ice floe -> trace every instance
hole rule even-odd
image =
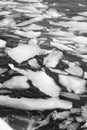
[[[69,68],[65,69],[66,72],[72,75],[78,76],[81,77],[83,76],[83,69],[82,71],[81,67],[73,65],[70,65]]]
[[[34,99],[30,98],[32,99],[26,98],[18,98],[20,99],[16,98],[11,98],[8,96],[1,96],[0,94],[0,105],[4,106],[8,106],[8,107],[20,109],[25,110],[42,110],[40,111],[46,110],[50,110],[59,108],[64,109],[71,109],[73,106],[72,102],[58,99],[58,98],[41,99]]]
[[[50,67],[55,68],[57,64],[58,64],[60,60],[63,56],[63,53],[60,51],[52,51],[51,54],[50,52],[48,56],[44,58],[43,64],[47,66],[45,67]]]
[[[52,97],[58,97],[60,93],[61,89],[55,82],[56,81],[52,80],[54,79],[49,76],[43,71],[39,71],[35,72],[30,70],[25,71],[25,70],[17,68],[12,65],[10,65],[11,68],[16,71],[19,72],[19,73],[24,75],[28,77],[28,79],[32,81],[32,84],[36,87],[41,91],[47,95],[51,96]]]
[[[15,76],[10,79],[6,81],[2,84],[2,88],[16,89],[26,89],[30,88],[29,84],[27,82],[28,78],[24,76]]]
[[[71,76],[61,75],[60,73],[59,77],[59,81],[65,88],[66,86],[66,88],[69,92],[73,92],[72,91],[77,94],[84,94],[82,93],[86,92],[86,80],[78,78],[73,76]]]
[[[2,48],[6,47],[7,42],[4,40],[0,39],[0,48]]]
[[[6,49],[6,53],[14,60],[19,63],[23,63],[22,62],[34,57],[37,55],[43,54],[46,53],[46,50],[42,49],[38,46],[36,45],[31,45],[21,44],[16,47],[12,49],[13,48],[8,48]]]

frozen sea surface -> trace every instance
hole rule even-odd
[[[0,126],[0,130],[7,130],[6,125],[8,128],[8,130],[45,130],[43,129],[50,130],[87,130],[87,1],[85,0],[1,0],[0,3],[0,119],[0,123],[3,123],[3,129],[1,124]]]

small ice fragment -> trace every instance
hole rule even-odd
[[[37,38],[32,38],[34,39],[30,39],[28,42],[29,46],[30,44],[33,45],[37,45],[38,43],[38,42]]]
[[[78,76],[81,77],[83,76],[83,70],[78,66],[71,66],[67,69],[65,69],[66,72],[72,75]]]
[[[76,113],[80,113],[81,111],[81,109],[79,108],[72,108],[70,111],[70,113],[75,114]]]
[[[50,8],[47,12],[48,15],[54,18],[57,18],[62,16],[60,12],[59,14],[56,9],[52,8]]]
[[[80,3],[78,4],[80,7],[84,7],[87,6]]]
[[[63,53],[60,51],[52,51],[48,56],[44,58],[43,64],[47,66],[45,67],[50,67],[55,68],[57,64],[58,64],[60,60],[63,56]]]
[[[76,100],[80,100],[80,96],[77,94],[66,92],[61,92],[61,94],[60,95],[67,98]]]
[[[61,74],[68,75],[68,73],[64,71],[58,69],[50,68],[49,69],[50,71],[57,74]]]
[[[0,27],[3,26],[11,27],[15,27],[16,25],[14,19],[11,17],[9,16],[3,20],[0,21]]]
[[[4,48],[6,46],[7,42],[1,39],[0,40],[0,48]]]
[[[9,67],[14,70],[15,70],[15,69],[13,64],[9,64]]]
[[[87,80],[87,72],[85,70],[84,74],[84,78],[86,78]]]
[[[14,33],[14,34],[22,36],[28,38],[35,38],[40,36],[41,34],[41,32],[28,31],[24,32],[25,31],[16,30]]]
[[[71,48],[66,45],[55,42],[51,42],[51,46],[52,45],[61,50],[70,51],[74,52],[73,51],[75,50]]]
[[[27,26],[27,30],[32,30],[37,31],[35,30],[39,31],[37,30],[43,30],[44,28],[44,27],[36,24],[32,24],[29,26]]]
[[[81,123],[83,120],[81,116],[77,116],[76,119],[77,122]]]
[[[67,129],[68,124],[69,124],[73,121],[67,120],[62,121],[59,125],[59,129],[64,129],[62,130]],[[71,128],[70,130],[72,130]]]
[[[40,66],[35,58],[31,59],[28,61],[28,63],[29,65],[34,68],[40,68]]]
[[[70,113],[69,111],[65,111],[61,112],[54,111],[52,114],[53,121],[54,120],[61,119],[65,119],[69,117]]]
[[[81,110],[83,121],[87,121],[87,104],[85,104],[85,105],[81,107]]]
[[[30,87],[28,83],[27,82],[28,78],[24,76],[15,76],[10,79],[6,81],[2,84],[2,87],[12,89],[28,89]]]

